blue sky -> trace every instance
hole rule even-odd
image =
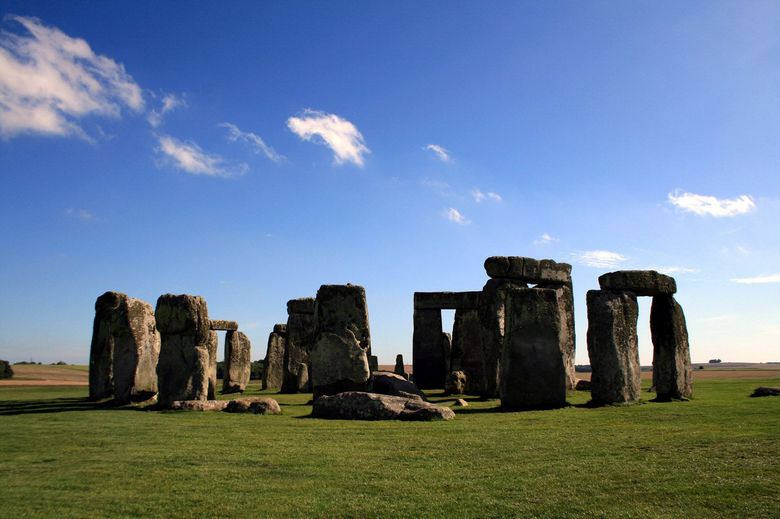
[[[79,3],[5,1],[0,6],[0,225],[0,359],[87,363],[94,301],[105,290],[118,290],[153,303],[164,292],[204,295],[213,318],[237,319],[253,341],[253,358],[262,359],[272,325],[286,320],[286,300],[315,294],[320,284],[353,282],[367,288],[374,349],[384,363],[399,353],[411,360],[413,291],[479,290],[487,279],[481,263],[489,255],[521,255],[573,263],[579,363],[587,363],[585,297],[601,273],[624,268],[654,268],[675,275],[688,322],[693,360],[780,361],[780,3],[770,2],[392,2]],[[640,308],[640,357],[650,364],[649,299]]]

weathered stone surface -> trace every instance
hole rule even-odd
[[[311,355],[312,370],[311,375],[314,396],[315,400],[323,395],[330,395],[346,391],[362,391],[367,389],[370,376],[367,351],[361,344],[350,329],[343,329],[340,333],[320,332],[316,343]]]
[[[441,336],[441,347],[443,352],[444,360],[444,365],[445,373],[449,373],[450,369],[451,356],[452,348],[452,334],[448,332],[443,332]]]
[[[229,402],[227,401],[213,400],[185,400],[183,401],[174,401],[170,403],[168,407],[173,410],[205,411],[223,411],[227,406]]]
[[[504,343],[505,313],[506,297],[507,291],[513,288],[524,288],[528,286],[524,282],[507,279],[489,279],[482,290],[481,302],[478,312],[480,324],[480,334],[481,340],[483,369],[482,374],[483,382],[479,392],[484,398],[495,398],[499,396],[500,361]]]
[[[577,379],[575,384],[575,388],[574,389],[578,391],[590,391],[591,387],[591,383],[590,380],[582,379]]]
[[[301,298],[289,300],[287,303],[287,310],[288,314],[298,313],[307,314],[312,314],[316,313],[316,302],[315,298],[309,297],[305,298]]]
[[[209,332],[208,349],[209,362],[208,371],[208,399],[213,401],[216,397],[217,383],[217,355],[219,344],[218,335],[216,331],[212,330]]]
[[[262,389],[275,388],[282,388],[284,356],[286,337],[286,325],[281,325],[277,324],[269,335],[267,346],[267,350],[264,363],[264,369],[262,383]]]
[[[286,335],[283,368],[283,376],[281,388],[281,393],[292,393],[305,392],[309,391],[308,376],[307,383],[303,387],[299,383],[299,370],[301,363],[310,366],[310,353],[314,345],[317,333],[317,316],[313,311],[316,306],[313,298],[304,298],[288,301],[288,309],[298,310],[309,307],[313,312],[295,312],[289,313],[286,328]]]
[[[309,374],[308,365],[305,363],[299,363],[297,370],[297,379],[296,377],[297,386],[301,392],[311,392],[311,382]]]
[[[365,289],[361,286],[348,284],[346,285],[322,285],[318,290],[316,299],[318,328],[320,332],[340,333],[344,329],[350,330],[363,348],[371,355],[371,344],[368,313]]]
[[[678,302],[670,295],[653,297],[650,319],[650,325],[654,352],[653,361],[653,380],[658,400],[687,399],[693,395],[693,383],[687,327],[683,311]]]
[[[559,301],[561,305],[562,326],[564,330],[563,336],[566,340],[564,351],[564,361],[566,369],[567,381],[567,390],[575,389],[576,379],[575,365],[576,341],[574,315],[574,301],[573,292],[571,284],[565,286],[552,284],[551,285],[539,284],[535,288],[548,288],[557,290],[559,293]]]
[[[371,382],[369,388],[370,392],[379,394],[399,396],[415,395],[425,399],[424,393],[413,383],[409,381],[404,377],[391,372],[381,371],[372,372]]]
[[[160,349],[160,336],[156,328],[154,312],[148,303],[117,292],[106,292],[97,299],[95,306],[96,311],[90,355],[90,398],[95,399],[113,397],[117,403],[127,403],[147,400],[157,394],[157,379],[156,370]]]
[[[513,256],[494,256],[486,259],[484,265],[486,271],[489,277],[511,279],[533,284],[540,283],[555,283],[568,286],[571,282],[571,264],[559,263],[549,259],[538,260],[533,258]]]
[[[414,399],[370,393],[352,391],[354,392],[345,392],[331,396],[323,396],[314,401],[312,416],[319,418],[363,420],[390,420],[394,419],[408,421],[450,420],[455,418],[455,414],[450,408],[437,406],[418,399]]]
[[[402,354],[397,354],[394,369],[394,373],[408,379],[408,376],[405,371],[405,366]]]
[[[251,343],[249,339],[243,332],[237,331],[227,331],[225,338],[225,361],[222,393],[230,393],[243,392],[249,382],[251,369]]]
[[[372,356],[369,356],[369,368],[371,372],[378,371],[378,357],[374,355],[370,355]]]
[[[484,367],[483,350],[481,340],[481,328],[478,310],[474,309],[465,310],[460,309],[455,311],[452,341],[452,351],[450,359],[450,371],[464,371],[468,376],[468,385],[465,392],[479,394],[484,384],[483,371]]]
[[[236,413],[271,414],[281,414],[281,409],[278,403],[275,399],[267,397],[248,397],[229,401],[224,409],[225,412]]]
[[[463,399],[456,399],[453,404],[454,406],[459,407],[468,407],[469,405],[467,401]]]
[[[13,377],[14,373],[9,361],[4,360],[0,360],[0,379],[9,379]]]
[[[206,301],[200,296],[166,294],[158,298],[155,314],[157,326],[161,336],[161,346],[157,370],[159,390],[158,402],[162,407],[170,406],[173,401],[188,400],[208,400],[211,381],[212,365],[215,373],[215,364],[210,353],[210,345],[216,358],[216,344],[211,336],[216,336],[216,332],[211,332]]]
[[[452,371],[448,376],[444,388],[446,394],[466,394],[470,382],[468,374],[463,371]]]
[[[238,330],[238,324],[236,321],[222,320],[210,320],[210,329],[216,331],[234,331]]]
[[[414,292],[414,309],[476,309],[479,305],[481,292],[476,291],[469,291],[465,292]]]
[[[505,325],[505,339],[501,360],[500,393],[502,407],[509,409],[551,408],[566,406],[566,379],[565,352],[568,340],[560,292],[553,289],[529,288],[515,288],[507,291]]]
[[[446,375],[446,362],[445,353],[442,348],[442,322],[441,311],[437,309],[415,309],[413,315],[414,330],[413,335],[413,362],[414,382],[420,389],[443,388]]]
[[[780,387],[774,387],[762,386],[755,389],[753,393],[749,396],[754,397],[777,396],[780,396]]]
[[[635,294],[630,292],[591,290],[587,294],[587,307],[588,319],[587,346],[592,370],[591,381],[592,402],[597,405],[630,402],[640,400],[640,369],[637,345],[637,330],[638,308]]]
[[[623,270],[604,274],[598,278],[600,288],[604,290],[627,291],[634,293],[639,296],[673,295],[677,290],[675,279],[652,270]]]

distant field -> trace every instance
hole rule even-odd
[[[40,386],[53,385],[76,386],[88,386],[88,366],[74,365],[13,365],[14,377],[11,379],[0,380],[0,387],[5,386]]]
[[[652,403],[591,409],[584,406],[588,392],[570,393],[568,409],[530,412],[500,412],[497,401],[468,398],[471,406],[457,409],[455,421],[426,423],[330,421],[310,418],[309,395],[275,395],[284,409],[281,416],[232,415],[224,413],[159,412],[105,407],[88,402],[84,387],[0,387],[0,473],[4,475],[0,493],[3,517],[258,517],[660,517],[780,517],[780,397],[749,398],[752,389],[759,385],[780,386],[780,377],[734,378],[725,372],[722,377],[697,380],[695,400],[668,404]],[[434,392],[431,399],[448,406],[454,401]],[[255,383],[247,394],[259,394]]]

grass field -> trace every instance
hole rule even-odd
[[[309,418],[308,395],[275,395],[284,408],[281,416],[232,415],[224,413],[164,412],[103,408],[86,401],[84,387],[0,387],[0,510],[3,517],[103,517],[107,516],[240,517],[286,516],[413,517],[780,517],[780,397],[748,398],[757,385],[780,385],[780,377],[748,378],[732,377],[697,379],[695,400],[668,404],[652,403],[595,409],[583,407],[589,393],[570,393],[572,407],[551,411],[498,413],[496,401],[473,401],[453,421],[426,423],[329,421]],[[433,396],[432,400],[450,404],[451,399]]]

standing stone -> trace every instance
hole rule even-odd
[[[148,303],[117,292],[106,292],[97,299],[95,306],[96,311],[90,355],[90,399],[101,399],[111,397],[118,403],[147,400],[157,393],[157,381],[156,368],[160,351],[160,336],[157,331],[154,313]]]
[[[568,342],[562,311],[563,305],[559,291],[552,289],[528,288],[516,288],[507,291],[505,314],[505,338],[501,359],[500,395],[502,407],[510,409],[539,408],[552,408],[566,405],[566,381],[565,352]]]
[[[483,371],[484,367],[479,314],[478,309],[459,309],[455,311],[452,341],[452,352],[450,366],[450,371],[464,371],[468,376],[469,382],[467,392],[473,392],[475,388],[479,393],[484,383]]]
[[[210,385],[215,384],[211,379],[216,377],[216,347],[215,332],[211,333],[206,301],[200,296],[166,294],[158,298],[155,314],[158,329],[161,335],[161,347],[157,370],[159,389],[159,404],[166,407],[179,400],[209,400]]]
[[[574,317],[574,298],[571,283],[567,285],[545,284],[538,284],[535,288],[550,288],[558,291],[560,304],[562,305],[561,314],[563,320],[562,325],[565,328],[566,346],[564,350],[564,354],[567,378],[567,390],[574,390],[576,385],[575,356],[576,341]]]
[[[222,393],[230,393],[243,392],[249,382],[251,370],[251,344],[249,339],[243,332],[237,331],[227,331],[225,338],[225,362]]]
[[[329,331],[340,330],[345,328],[351,330],[361,346],[371,355],[371,344],[368,313],[365,290],[362,286],[348,284],[344,285],[322,285],[319,289],[316,296],[317,308],[317,324],[320,331],[325,330]]]
[[[308,380],[303,386],[298,382],[303,378],[299,376],[299,368],[301,364],[310,365],[310,353],[313,347],[317,332],[316,302],[314,298],[302,298],[287,301],[288,318],[286,329],[286,335],[283,368],[283,378],[281,388],[281,393],[291,393],[306,392],[310,390]]]
[[[653,297],[650,319],[651,332],[654,349],[653,366],[654,382],[658,400],[664,401],[674,399],[687,399],[691,397],[693,392],[693,382],[687,329],[685,317],[682,308],[672,295],[660,295]]]
[[[405,371],[405,367],[402,353],[396,356],[394,371],[395,374],[408,378]]]
[[[587,345],[592,369],[591,384],[592,402],[597,405],[638,401],[640,397],[640,369],[637,340],[637,330],[638,308],[636,294],[629,292],[598,290],[590,290],[587,294],[587,308],[588,320]]]
[[[14,373],[9,361],[4,360],[0,360],[0,379],[9,379],[13,377]]]
[[[281,388],[283,376],[283,370],[284,356],[286,337],[286,324],[276,324],[273,331],[269,335],[267,347],[267,351],[264,363],[264,369],[262,383],[262,389],[275,388]]]
[[[217,355],[219,344],[219,340],[217,332],[211,329],[209,333],[208,350],[209,357],[208,378],[208,399],[213,401],[216,397],[217,379]]]
[[[297,384],[301,392],[306,392],[310,391],[311,387],[311,383],[309,375],[308,365],[305,363],[300,363],[297,369]]]
[[[378,363],[378,357],[374,355],[370,355],[372,356],[369,356],[369,364],[370,370],[371,372],[378,371],[379,368]]]
[[[415,309],[413,316],[414,327],[413,336],[413,364],[414,382],[421,389],[443,388],[447,372],[446,361],[442,347],[442,322],[441,309]]]
[[[442,355],[444,359],[444,365],[445,373],[449,374],[450,370],[451,357],[452,347],[452,334],[448,332],[443,332],[441,335],[441,343]]]

